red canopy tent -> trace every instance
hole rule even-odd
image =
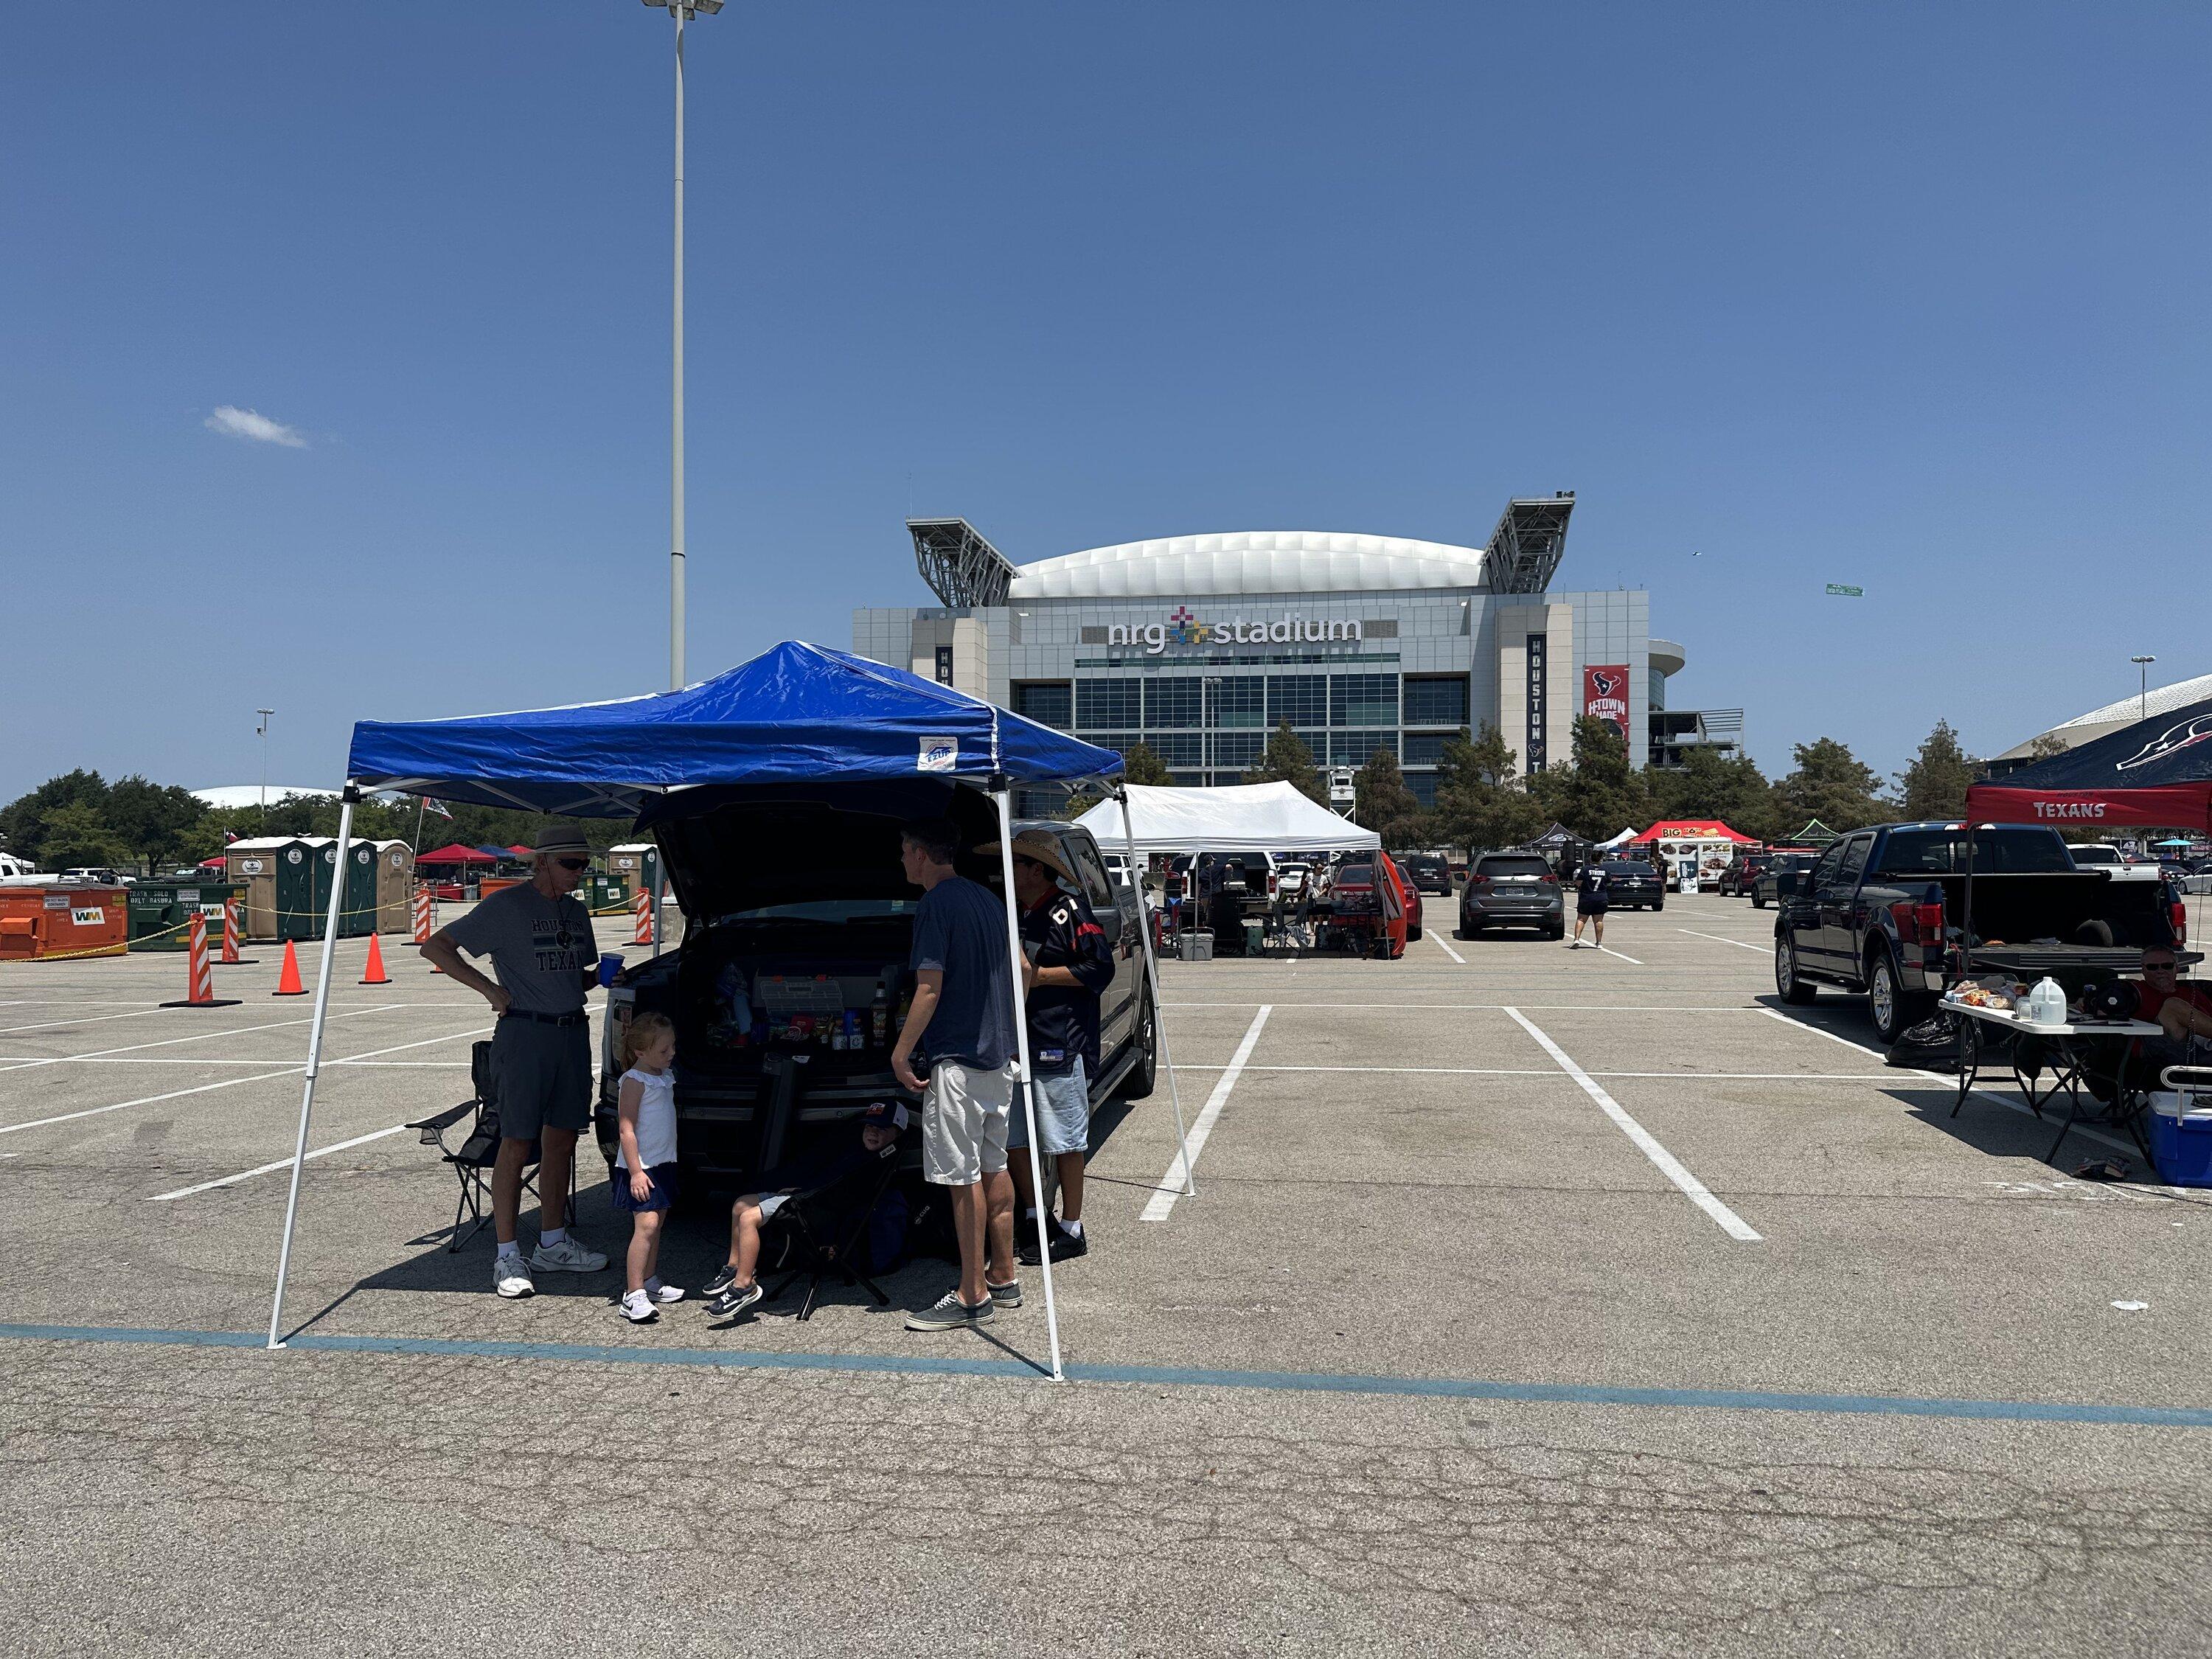
[[[1717,821],[1661,821],[1634,838],[1632,846],[1651,843],[1662,840],[1716,840],[1743,844],[1757,845],[1757,838],[1744,835]]]
[[[435,864],[489,865],[497,862],[494,857],[474,848],[456,843],[419,854],[416,860],[417,866]]]
[[[507,850],[518,858],[526,860],[534,858],[534,849],[520,844],[511,844]]]

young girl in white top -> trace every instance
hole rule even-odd
[[[627,1260],[627,1290],[619,1306],[623,1317],[637,1324],[658,1320],[657,1304],[681,1300],[684,1290],[663,1284],[655,1273],[662,1226],[677,1194],[677,1127],[671,1069],[675,1052],[675,1029],[666,1016],[648,1012],[635,1016],[623,1032],[623,1050],[629,1067],[620,1078],[617,1099],[620,1145],[612,1191],[616,1207],[633,1213],[633,1233]]]

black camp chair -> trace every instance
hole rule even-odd
[[[473,1097],[437,1115],[404,1126],[420,1132],[421,1144],[440,1147],[441,1160],[456,1176],[459,1190],[448,1253],[456,1253],[489,1221],[488,1172],[496,1162],[501,1139],[489,1040],[472,1044],[471,1064]],[[538,1143],[532,1141],[526,1158],[522,1184],[525,1194],[538,1197],[535,1174],[539,1157]],[[447,1145],[447,1135],[465,1119],[470,1127],[459,1146]]]
[[[871,1220],[905,1161],[900,1148],[894,1146],[879,1158],[880,1169],[847,1177],[846,1181],[791,1195],[768,1224],[785,1231],[787,1243],[778,1265],[789,1268],[782,1279],[764,1292],[763,1304],[777,1302],[799,1277],[805,1276],[809,1281],[797,1318],[803,1322],[811,1318],[824,1278],[834,1274],[842,1283],[866,1290],[878,1305],[888,1306],[890,1299],[871,1277],[854,1267],[855,1252],[866,1237]],[[851,1225],[831,1231],[825,1197],[840,1186],[849,1186],[866,1196]]]

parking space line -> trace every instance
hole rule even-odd
[[[1644,965],[1638,959],[1628,957],[1620,951],[1599,944],[1594,947],[1604,953],[1616,957],[1634,965]]]
[[[1764,955],[1770,954],[1769,947],[1734,939],[1692,929],[1677,927],[1675,931],[1753,951]]]
[[[71,1121],[131,1108],[277,1078],[303,1075],[307,1067],[295,1062],[284,1067],[94,1108],[90,1108],[17,1124],[0,1125],[0,1135]],[[491,1028],[477,1028],[368,1051],[364,1055],[326,1061],[325,1069],[358,1064],[362,1061],[465,1036],[485,1036]]]
[[[1741,1242],[1761,1242],[1761,1236],[1719,1200],[1611,1097],[1606,1090],[1573,1061],[1560,1047],[1516,1008],[1508,1007],[1504,1011],[1526,1030],[1645,1155],[1674,1184],[1729,1235]]]
[[[259,1176],[291,1168],[294,1160],[288,1157],[247,1170],[149,1198],[147,1201],[170,1201],[234,1185]],[[401,1123],[307,1152],[305,1156],[309,1161],[404,1132],[410,1126]]]
[[[1713,1005],[1620,1005],[1613,1004],[1516,1005],[1534,1012],[1574,1012],[1741,1014],[1761,1012],[1754,1004],[1738,1002]],[[1385,1010],[1399,1012],[1430,1012],[1503,1011],[1508,1005],[1465,1002],[1442,1003],[1402,1000],[1388,1002],[1334,1002],[1305,1001],[1273,1005],[1303,1010]],[[1163,1008],[1254,1008],[1261,1005],[1255,1000],[1246,1000],[1163,1003]]]
[[[1204,1107],[1190,1127],[1186,1139],[1189,1169],[1194,1170],[1195,1163],[1249,1059],[1273,1010],[1273,1005],[1261,1005],[1227,1067],[1224,1069]],[[1177,1199],[1182,1196],[1186,1178],[1185,1148],[1179,1149],[1159,1187],[1139,1215],[1142,1221],[1160,1221],[1169,1217]]]
[[[1887,1059],[1882,1051],[1797,1019],[1772,1008],[1761,1006],[1759,1012],[1785,1024],[1879,1058]],[[2085,1124],[2077,1124],[2070,1133],[2089,1139],[2132,1156],[2140,1156],[2141,1148]],[[1972,1097],[2045,1122],[2027,1103],[1978,1088],[1969,1091]],[[1922,1068],[1889,1068],[1904,1073],[1905,1077],[1938,1083],[1956,1096],[1957,1079]]]
[[[53,1056],[24,1063],[0,1066],[0,1076],[16,1070],[27,1069],[106,1055],[131,1053],[148,1048],[170,1047],[215,1038],[299,1026],[312,1023],[312,1016],[240,1028],[228,1028],[97,1051],[83,1055]],[[337,1019],[356,1018],[408,1006],[402,1003],[342,1012],[329,1017]]]
[[[47,1020],[0,1029],[0,1034],[10,1034],[62,1026],[71,1027],[85,1024],[143,1017],[162,1012],[159,1007],[140,1007],[131,1012],[79,1017]]]
[[[1266,1073],[1350,1073],[1389,1075],[1449,1075],[1556,1078],[1561,1074],[1554,1068],[1499,1068],[1480,1067],[1296,1065],[1247,1065],[1245,1072]],[[1887,1073],[1826,1073],[1794,1072],[1740,1073],[1598,1071],[1588,1074],[1597,1079],[1623,1079],[1837,1081],[1879,1082],[1888,1080]],[[1173,1069],[1179,1073],[1221,1072],[1225,1066],[1200,1064],[1177,1064]]]
[[[1462,965],[1466,965],[1466,959],[1449,945],[1445,942],[1440,933],[1425,929],[1426,935],[1439,945],[1451,959]]]

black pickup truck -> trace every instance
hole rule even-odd
[[[806,1152],[823,1136],[846,1133],[871,1100],[902,1093],[889,1063],[912,981],[907,966],[919,890],[904,879],[898,834],[902,823],[937,814],[951,817],[969,849],[997,840],[995,811],[982,794],[933,780],[825,787],[767,787],[687,790],[648,810],[639,826],[653,833],[687,922],[681,947],[628,967],[611,990],[595,1128],[610,1165],[617,1146],[615,1109],[619,1034],[635,1012],[662,1012],[675,1023],[678,1163],[704,1182],[726,1182]],[[1146,981],[1135,891],[1110,880],[1090,831],[1066,822],[1021,820],[1016,827],[1054,834],[1108,939],[1116,971],[1102,1000],[1101,1069],[1091,1087],[1093,1101],[1148,1095],[1155,1077],[1156,1018]],[[997,886],[999,857],[963,851],[955,860],[958,872]]]
[[[1960,823],[1915,823],[1864,829],[1835,841],[1805,872],[1784,872],[1778,877],[1774,968],[1777,989],[1786,1003],[1809,1004],[1822,984],[1866,993],[1876,1035],[1887,1044],[1929,1012],[1955,962],[1965,913],[1966,829]],[[2002,824],[1977,828],[1973,836],[1972,945],[1977,951],[2041,945],[2043,955],[2081,971],[2133,972],[2143,946],[2183,944],[2181,908],[2164,882],[2115,881],[2101,871],[2078,870],[2057,830],[2035,825]]]

